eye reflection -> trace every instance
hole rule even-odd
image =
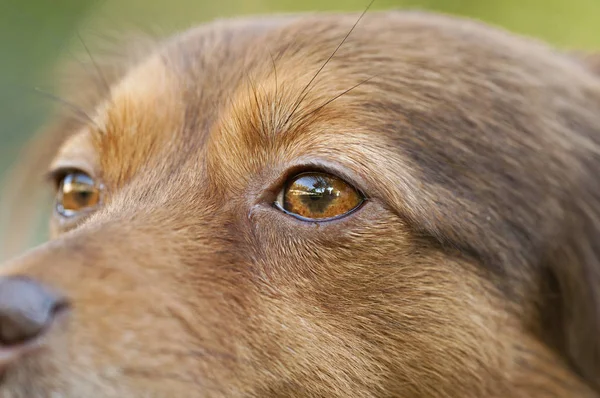
[[[305,173],[297,176],[288,182],[281,193],[281,198],[277,204],[284,210],[289,213],[304,218],[321,220],[341,216],[350,212],[358,207],[364,200],[357,190],[344,181],[332,175],[323,173]]]
[[[71,217],[76,215],[83,211],[91,209],[97,206],[100,202],[101,191],[92,178],[87,174],[80,172],[70,172],[64,176],[60,182],[57,194],[56,205],[57,212],[64,217]]]

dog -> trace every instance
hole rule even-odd
[[[362,14],[319,14],[245,18],[216,21],[166,39],[125,46],[124,56],[93,60],[82,74],[69,73],[63,110],[35,140],[13,179],[10,240],[20,234],[37,176],[47,172],[56,197],[50,224],[51,240],[5,263],[0,280],[1,397],[600,397],[600,63],[594,55],[568,53],[475,21],[425,12],[375,11]]]

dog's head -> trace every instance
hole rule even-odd
[[[74,104],[83,109],[56,122],[42,148],[55,153],[49,171],[58,192],[52,220],[52,240],[5,265],[0,283],[0,358],[4,374],[0,390],[5,397],[61,396],[352,397],[440,397],[595,396],[600,393],[600,187],[596,179],[600,161],[600,79],[580,59],[475,23],[425,13],[368,13],[354,28],[358,15],[332,15],[225,21],[201,27],[154,46],[144,57],[120,70],[100,67],[94,79],[76,88],[88,98]]]

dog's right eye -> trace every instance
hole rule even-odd
[[[94,180],[94,179],[85,173],[78,171],[72,171],[63,174],[61,178],[57,178],[58,186],[56,201],[56,209],[59,214],[64,217],[72,217],[78,215],[83,212],[91,210],[98,206],[101,200],[101,191],[100,187]]]
[[[286,213],[303,220],[320,221],[325,221],[337,218],[349,214],[360,207],[365,200],[364,196],[355,188],[343,180],[331,174],[315,172],[308,172],[296,176],[288,181],[280,192],[275,202],[275,206]]]

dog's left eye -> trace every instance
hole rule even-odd
[[[287,181],[277,198],[275,205],[282,210],[298,218],[322,221],[339,217],[350,213],[360,207],[365,199],[354,187],[337,177],[324,173],[311,172],[298,175]]]
[[[72,217],[84,212],[92,209],[99,205],[101,196],[101,189],[92,177],[82,172],[77,171],[73,171],[64,174],[58,181],[58,188],[56,202],[56,209],[59,214],[64,217]]]

